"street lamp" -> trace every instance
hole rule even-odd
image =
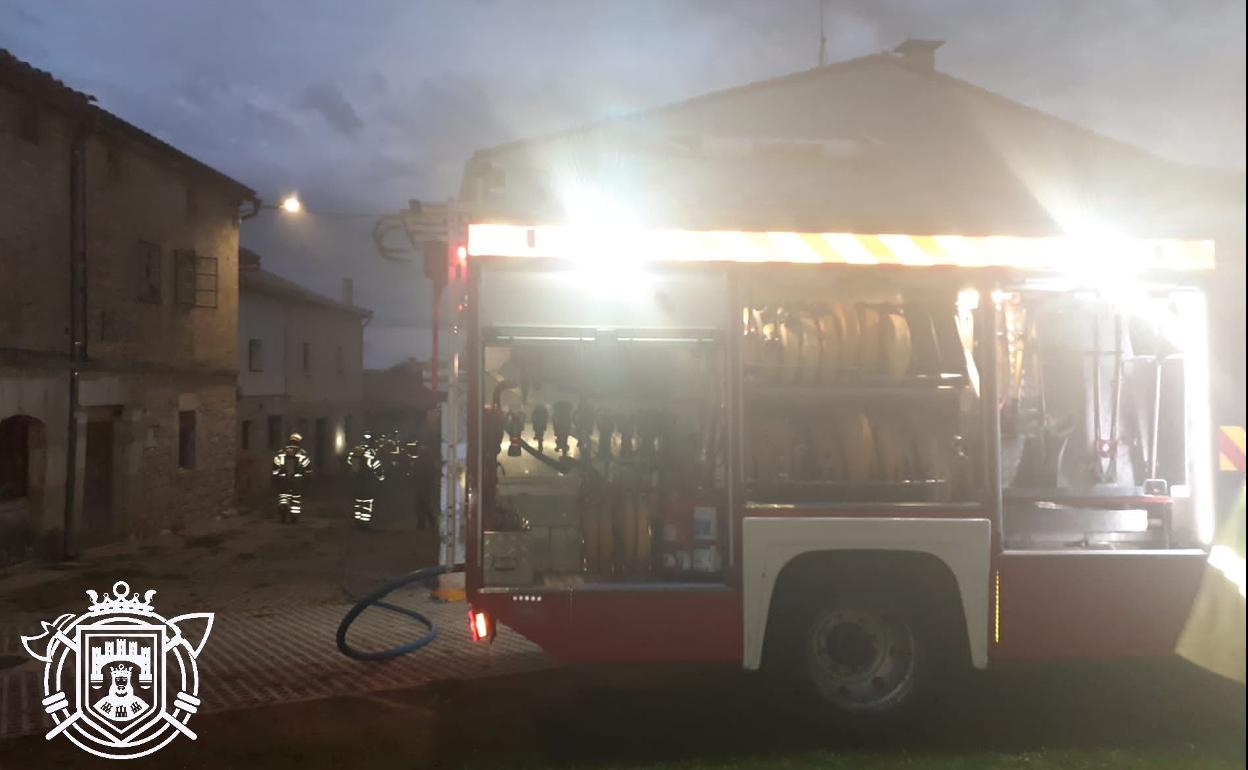
[[[251,205],[250,210],[240,213],[240,220],[246,220],[255,217],[264,209],[279,210],[291,215],[297,215],[303,212],[303,205],[296,193],[289,193],[277,204],[265,204],[258,198],[254,198],[247,202]]]
[[[380,255],[393,261],[410,262],[423,255],[425,274],[433,286],[433,296],[431,386],[437,393],[439,345],[439,329],[441,294],[448,281],[447,245],[445,241],[450,204],[423,204],[412,199],[406,211],[385,214],[316,210],[307,212],[297,194],[292,192],[286,195],[276,204],[267,204],[256,198],[249,199],[250,209],[240,213],[240,220],[252,219],[265,209],[278,210],[290,216],[306,215],[315,219],[321,217],[340,219],[371,218],[375,220],[373,239]],[[386,243],[387,235],[396,230],[403,232],[407,243],[401,246]]]

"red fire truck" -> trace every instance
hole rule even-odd
[[[457,375],[466,383],[466,584],[473,637],[486,641],[504,624],[560,658],[585,661],[723,661],[790,674],[810,695],[839,713],[889,715],[918,701],[950,669],[1023,659],[1171,654],[1196,592],[1213,529],[1207,330],[1199,278],[1213,268],[1213,242],[1189,240],[656,229],[600,218],[555,224],[507,220],[469,221],[452,249],[451,289],[459,309]]]

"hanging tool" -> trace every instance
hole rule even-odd
[[[612,458],[612,446],[615,427],[615,419],[612,414],[604,410],[599,410],[596,417],[596,424],[598,432],[598,448],[597,457],[608,465]]]
[[[572,415],[572,428],[578,443],[578,455],[581,460],[587,463],[592,459],[591,439],[594,426],[594,409],[585,401],[581,399]]]
[[[625,412],[620,418],[618,428],[621,439],[619,460],[624,461],[629,461],[633,459],[634,453],[633,441],[636,428],[636,415],[631,412]]]
[[[639,414],[637,422],[637,432],[638,452],[642,461],[652,466],[656,461],[656,444],[661,424],[661,418],[655,410],[645,410]]]
[[[544,454],[544,449],[543,442],[548,423],[549,413],[547,408],[544,403],[539,403],[534,408],[531,417],[538,454]]]
[[[1093,420],[1094,424],[1093,475],[1096,483],[1111,483],[1117,480],[1118,435],[1123,366],[1123,338],[1121,314],[1114,314],[1113,382],[1111,398],[1109,436],[1104,435],[1101,402],[1101,361],[1104,355],[1100,346],[1100,316],[1094,317],[1093,340]]]
[[[509,410],[507,417],[506,424],[506,431],[510,441],[507,453],[508,457],[517,457],[521,456],[522,452],[521,444],[523,439],[522,436],[525,423],[525,417],[524,413],[520,408]]]
[[[556,449],[565,460],[569,452],[569,444],[568,440],[572,429],[572,420],[573,408],[571,403],[567,401],[558,401],[553,406],[552,420]]]

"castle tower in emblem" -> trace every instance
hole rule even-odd
[[[47,734],[48,740],[62,734],[85,751],[104,758],[132,758],[150,755],[181,735],[197,738],[187,724],[200,707],[198,659],[213,625],[213,613],[190,613],[166,619],[151,605],[155,590],[132,594],[126,581],[117,581],[110,596],[87,590],[91,603],[83,615],[66,614],[43,624],[43,633],[22,637],[23,645],[32,656],[44,663],[44,704],[55,725]]]

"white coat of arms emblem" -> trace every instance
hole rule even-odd
[[[151,601],[156,591],[148,590],[141,599],[125,581],[118,581],[101,599],[96,591],[85,591],[92,603],[82,615],[63,614],[52,622],[44,621],[42,634],[21,637],[23,645],[32,656],[44,663],[44,708],[56,725],[45,736],[49,739],[62,734],[82,749],[103,758],[128,759],[150,755],[181,735],[197,738],[187,724],[200,705],[197,659],[213,626],[213,613],[191,613],[167,619],[155,612]]]

